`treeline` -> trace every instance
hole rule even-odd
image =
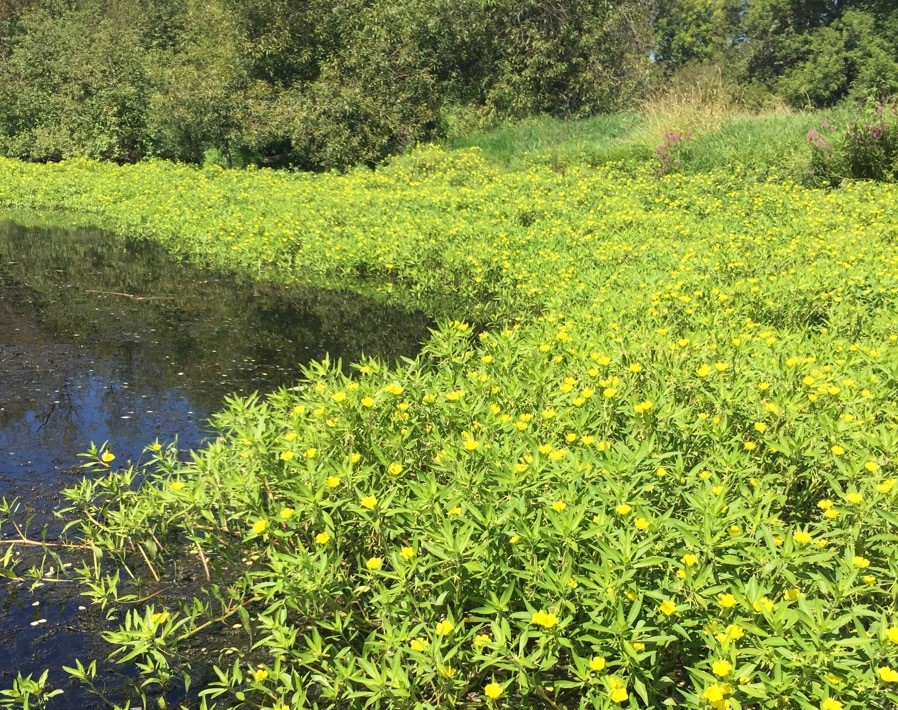
[[[192,162],[216,159],[228,164],[290,165],[307,169],[338,168],[361,162],[373,163],[418,141],[437,137],[460,123],[542,114],[575,117],[630,108],[654,88],[715,66],[745,100],[761,105],[774,99],[798,106],[831,104],[852,96],[898,94],[898,9],[894,0],[0,0],[0,153],[32,160],[53,160],[80,155],[127,162],[151,155]]]

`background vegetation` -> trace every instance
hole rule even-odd
[[[374,163],[421,140],[457,136],[500,119],[546,116],[569,119],[634,109],[658,87],[712,86],[742,108],[831,106],[847,98],[888,95],[898,91],[898,9],[888,0],[624,0],[315,0],[300,4],[279,0],[177,0],[4,0],[0,5],[0,154],[41,161],[83,156],[126,162],[150,156],[225,164],[290,165],[307,169],[342,168],[361,162]]]

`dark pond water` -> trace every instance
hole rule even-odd
[[[230,277],[201,270],[170,259],[159,246],[143,241],[116,237],[98,230],[50,227],[44,219],[0,212],[0,496],[20,498],[25,512],[45,521],[60,504],[58,492],[80,475],[78,455],[92,442],[109,442],[119,461],[137,460],[147,443],[177,439],[180,448],[196,447],[210,433],[203,423],[228,394],[272,390],[296,380],[304,363],[329,355],[349,363],[364,354],[391,360],[416,353],[431,324],[423,314],[391,309],[353,294],[241,284]],[[100,622],[82,607],[87,603],[55,588],[35,590],[0,579],[0,689],[9,687],[16,671],[33,673],[99,653],[94,637]],[[91,696],[81,697],[58,670],[51,680],[67,690],[51,707],[91,707]]]

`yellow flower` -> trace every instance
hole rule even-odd
[[[567,504],[563,501],[559,501],[552,502],[552,509],[557,512],[563,512],[567,508]]]
[[[617,703],[623,703],[628,699],[628,695],[625,683],[619,679],[613,676],[608,679],[609,697],[612,702]]]
[[[717,660],[712,663],[712,672],[719,677],[724,678],[732,672],[733,668],[732,664],[726,660]]]
[[[531,622],[534,624],[547,628],[551,628],[558,624],[558,619],[556,615],[552,613],[548,613],[543,610],[539,610],[532,615]]]
[[[773,601],[765,597],[763,597],[753,602],[753,607],[756,612],[760,613],[764,611],[768,613],[772,611],[775,605]]]
[[[171,489],[176,492],[179,492],[184,489],[185,484],[181,481],[175,481],[171,483]]]
[[[738,640],[744,636],[744,631],[742,627],[735,624],[731,624],[726,627],[725,632],[728,638],[734,640]]]
[[[832,508],[834,504],[832,500],[828,499],[822,499],[817,503],[817,507],[824,511],[828,510]]]
[[[361,399],[361,403],[363,407],[370,408],[375,405],[375,401],[371,396],[366,396]]]
[[[360,500],[360,504],[363,508],[370,509],[374,508],[378,502],[376,497],[372,495],[364,497]]]
[[[730,366],[726,363],[722,362],[719,362],[715,363],[715,368],[718,372],[722,372],[726,371],[729,367]]]
[[[403,386],[402,386],[397,383],[391,383],[385,387],[385,391],[395,396],[398,396],[402,394],[404,390]]]
[[[400,555],[403,559],[407,560],[411,560],[415,555],[415,551],[412,547],[408,546],[403,546],[400,551]]]
[[[116,457],[111,451],[107,451],[102,454],[101,459],[104,463],[111,463]]]
[[[481,647],[492,643],[492,637],[488,634],[477,634],[473,642],[475,647]]]
[[[762,433],[768,430],[768,425],[765,423],[761,422],[756,422],[753,427],[757,432]]]
[[[698,559],[697,555],[690,553],[688,553],[683,556],[682,560],[684,564],[688,567],[693,567],[697,563]]]
[[[252,525],[252,529],[254,533],[259,534],[263,534],[268,527],[268,521],[264,519],[259,519]]]
[[[437,623],[435,630],[436,634],[443,636],[446,636],[452,633],[454,629],[452,622],[447,619],[445,619]]]
[[[609,398],[609,399],[614,397],[616,393],[616,389],[612,388],[608,387],[610,388],[605,388],[603,391],[603,395],[605,398]]]
[[[735,596],[731,593],[727,593],[718,595],[718,601],[720,605],[724,608],[728,609],[736,606],[738,602]]]
[[[450,509],[447,514],[451,517],[458,516],[462,514],[462,508],[457,506]]]
[[[360,455],[358,452],[354,452],[350,454],[350,462],[354,464],[359,462],[361,458],[361,453]]]
[[[642,371],[643,369],[642,365],[641,365],[637,363],[631,363],[633,364],[629,365],[629,370],[634,373],[638,373]]]
[[[863,501],[863,495],[857,492],[851,492],[846,495],[846,499],[849,503],[857,505]]]
[[[485,686],[484,691],[485,695],[490,699],[495,700],[499,698],[503,693],[503,687],[499,684],[495,682],[492,682]]]
[[[371,571],[376,571],[381,569],[383,562],[382,558],[378,557],[372,557],[366,560],[366,565],[367,569]]]
[[[877,672],[882,681],[890,683],[898,682],[898,672],[888,666],[878,667]]]
[[[161,612],[153,613],[150,618],[152,623],[157,624],[164,624],[170,617],[170,612],[166,611]]]
[[[417,637],[410,642],[410,646],[414,651],[418,652],[422,652],[426,650],[430,643],[425,639],[421,637]]]
[[[888,628],[885,632],[888,639],[893,643],[898,644],[898,626],[893,626]]]
[[[660,611],[667,616],[670,616],[676,612],[677,608],[676,603],[670,600],[666,600],[659,605]]]
[[[812,540],[812,536],[809,532],[802,530],[798,530],[793,534],[793,538],[797,543],[802,544],[809,544]]]
[[[509,543],[513,545],[517,544],[520,540],[521,539],[519,535],[518,534],[514,534],[509,537]]]
[[[889,493],[894,487],[896,483],[896,479],[892,478],[885,481],[879,484],[877,484],[876,488],[878,492],[885,494]]]
[[[648,520],[644,518],[640,517],[635,520],[634,524],[636,528],[643,531],[647,529],[650,525]]]
[[[830,508],[824,512],[824,516],[829,519],[832,520],[837,518],[840,512],[834,508]]]
[[[456,669],[448,666],[438,667],[438,671],[441,676],[449,679],[453,678],[456,674]]]
[[[866,585],[871,586],[876,583],[876,577],[872,575],[863,575],[862,580]]]
[[[398,463],[393,463],[388,467],[388,471],[392,476],[397,476],[402,473],[403,469],[402,464]]]
[[[821,702],[820,710],[842,710],[843,704],[839,701],[831,698],[827,698]]]
[[[589,661],[589,666],[591,670],[596,672],[601,671],[605,668],[606,664],[606,658],[599,656],[595,656]]]
[[[800,596],[800,590],[797,588],[791,588],[784,591],[784,597],[787,601],[794,602],[798,600]]]
[[[316,535],[315,540],[316,543],[321,545],[326,544],[330,541],[331,535],[325,531],[320,533]]]
[[[339,486],[341,482],[340,478],[336,476],[329,476],[326,480],[327,487],[331,488],[335,488]]]
[[[290,518],[294,515],[295,511],[294,508],[286,507],[280,510],[279,516],[282,520],[286,520]]]
[[[268,671],[262,668],[258,668],[254,671],[253,678],[258,682],[265,680],[269,675]]]
[[[345,400],[347,396],[346,392],[342,391],[337,391],[332,396],[333,401],[339,403]]]
[[[723,685],[716,683],[706,688],[702,696],[711,703],[718,703],[724,700],[725,696],[729,691],[730,689],[728,685]]]
[[[306,450],[305,454],[306,458],[310,459],[315,458],[318,452],[318,451],[315,447],[311,447]]]
[[[473,451],[477,449],[480,445],[480,444],[476,439],[470,438],[464,439],[463,445],[464,449],[468,451]]]
[[[646,400],[639,403],[634,406],[634,410],[637,414],[641,414],[647,411],[653,407],[653,402]]]
[[[755,442],[749,441],[745,441],[743,445],[745,450],[749,451],[753,451],[757,448],[757,444]]]
[[[834,445],[831,449],[832,454],[836,456],[841,456],[845,453],[845,449],[842,447],[838,445]]]
[[[631,506],[627,504],[618,504],[615,509],[617,513],[621,515],[625,515],[629,514],[632,510]]]
[[[864,464],[864,468],[869,472],[874,473],[879,470],[880,467],[878,463],[874,461],[869,461]]]
[[[870,560],[862,556],[854,556],[852,560],[853,566],[859,569],[863,569],[867,568],[870,564]]]
[[[697,369],[696,373],[698,376],[703,378],[708,376],[713,371],[711,365],[703,364]]]
[[[640,652],[645,651],[645,644],[641,642],[635,641],[631,643],[631,644],[635,651]],[[631,599],[628,593],[628,597],[631,601],[635,598],[635,594]]]

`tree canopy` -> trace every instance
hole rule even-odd
[[[537,114],[576,117],[629,108],[644,94],[688,66],[715,64],[733,85],[752,87],[755,95],[780,98],[793,106],[827,106],[847,98],[898,94],[898,8],[888,0],[402,0],[0,0],[0,153],[37,161],[85,155],[124,162],[152,156],[195,162],[211,157],[230,164],[291,165],[307,169],[342,168],[358,162],[374,163],[418,141],[439,136],[452,112],[471,111],[483,117],[516,118]]]

